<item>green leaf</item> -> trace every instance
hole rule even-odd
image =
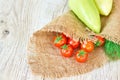
[[[84,50],[80,50],[78,56],[84,56],[85,52]]]
[[[56,41],[55,39],[54,43],[58,43],[62,38],[62,36],[57,36]]]
[[[99,47],[101,43],[99,40],[95,43],[96,48],[97,47]]]
[[[68,45],[64,44],[62,47],[62,49],[67,49],[68,47]]]
[[[111,41],[107,40],[105,42],[104,49],[106,54],[111,60],[115,60],[120,59],[120,45]]]

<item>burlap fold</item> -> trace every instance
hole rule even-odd
[[[89,58],[87,62],[85,63],[79,63],[75,61],[74,56],[68,59],[61,56],[60,53],[59,49],[54,46],[53,43],[53,37],[54,37],[56,33],[63,33],[67,36],[71,37],[75,40],[78,41],[78,40],[82,41],[86,39],[91,39],[90,35],[98,35],[103,36],[107,39],[119,44],[120,44],[120,35],[119,37],[120,31],[120,9],[120,1],[118,0],[114,0],[113,10],[112,10],[111,14],[107,17],[101,17],[102,25],[102,29],[100,34],[96,34],[87,29],[83,23],[76,17],[72,11],[70,11],[52,21],[52,22],[48,24],[40,30],[34,33],[30,39],[28,47],[28,62],[32,71],[35,75],[46,77],[51,77],[55,78],[69,76],[77,75],[85,73],[97,68],[98,68],[107,62],[108,62],[108,59],[104,52],[103,48],[99,48],[95,49],[92,53],[89,54]]]

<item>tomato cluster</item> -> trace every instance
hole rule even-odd
[[[73,56],[73,54],[74,50],[79,48],[80,49],[75,52],[75,57],[76,61],[81,62],[79,63],[83,63],[87,61],[88,57],[88,53],[92,52],[93,51],[95,47],[93,46],[98,46],[96,47],[104,45],[105,39],[100,36],[95,36],[96,40],[97,39],[96,43],[91,42],[93,41],[88,40],[81,43],[78,41],[76,41],[71,38],[67,37],[63,34],[57,34],[54,38],[54,45],[60,49],[61,55],[68,58],[72,56]]]

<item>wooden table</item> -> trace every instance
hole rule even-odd
[[[54,18],[64,13],[69,9],[67,4],[67,0],[0,0],[0,80],[51,80],[49,79],[45,79],[41,77],[37,78],[33,77],[33,76],[31,73],[27,63],[27,55],[26,57],[27,51],[27,44],[31,34],[35,31],[39,29],[43,26],[49,22]],[[115,61],[117,62],[112,62],[107,64],[101,68],[98,69],[83,75],[76,76],[70,77],[61,78],[60,80],[120,80],[120,61]],[[7,78],[9,79],[4,79]]]

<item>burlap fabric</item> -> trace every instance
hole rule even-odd
[[[91,39],[90,35],[98,35],[103,36],[107,39],[119,44],[120,44],[120,5],[120,0],[114,0],[113,8],[111,14],[107,17],[101,17],[102,27],[101,33],[100,34],[96,34],[87,29],[83,23],[76,17],[72,11],[70,11],[61,16],[60,16],[48,24],[40,30],[34,33],[30,39],[28,46],[28,62],[30,66],[32,72],[36,75],[45,77],[58,78],[67,76],[71,76],[76,75],[83,74],[90,71],[100,67],[102,66],[109,61],[108,57],[105,54],[103,48],[99,48],[95,49],[92,53],[89,54],[89,58],[87,62],[85,63],[79,63],[75,61],[74,56],[68,59],[61,56],[60,53],[59,49],[54,46],[53,43],[53,37],[54,37],[56,33],[63,33],[67,36],[71,37],[75,40],[77,41],[78,40],[82,41],[86,39]]]

